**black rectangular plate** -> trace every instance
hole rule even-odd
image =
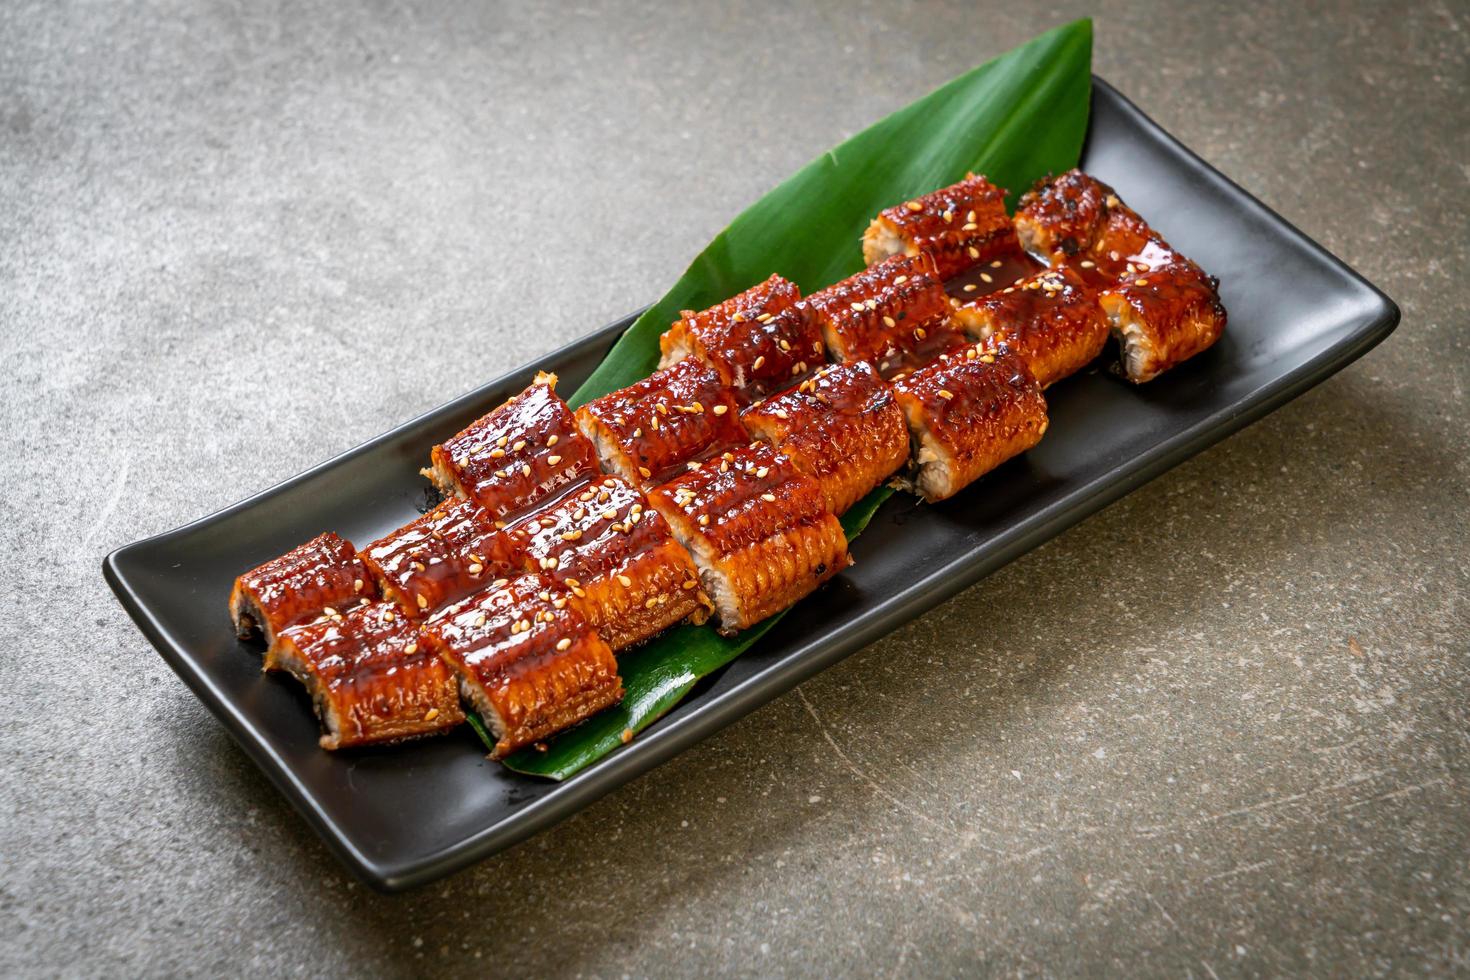
[[[259,672],[259,651],[237,643],[227,622],[226,599],[234,575],[328,528],[363,543],[413,518],[425,487],[418,472],[432,445],[522,388],[538,370],[555,370],[573,392],[634,317],[629,317],[246,501],[174,531],[126,546],[105,559],[106,578],[143,633],[340,857],[369,883],[387,891],[417,886],[508,847],[565,817],[933,606],[1160,473],[1268,413],[1361,356],[1393,331],[1400,314],[1388,297],[1179,144],[1107,84],[1095,79],[1091,121],[1082,166],[1118,189],[1173,244],[1220,278],[1230,326],[1215,348],[1146,386],[1135,388],[1095,371],[1065,381],[1049,391],[1051,426],[1042,444],[945,504],[929,507],[898,496],[885,505],[853,548],[857,563],[745,654],[627,746],[562,784],[522,777],[484,759],[484,749],[467,728],[448,737],[395,747],[330,754],[317,747],[317,725],[296,682]]]

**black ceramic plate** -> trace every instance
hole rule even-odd
[[[237,644],[226,617],[226,599],[234,575],[328,528],[362,543],[412,518],[425,486],[417,471],[432,445],[523,387],[538,369],[555,370],[572,392],[632,320],[631,316],[276,487],[186,527],[124,547],[105,559],[106,576],[129,613],[170,664],[346,863],[379,889],[398,890],[429,881],[507,847],[568,815],[955,593],[1146,481],[1269,412],[1353,361],[1391,333],[1400,314],[1389,298],[1180,145],[1100,79],[1082,166],[1113,186],[1175,245],[1220,278],[1230,326],[1214,349],[1139,389],[1097,372],[1074,377],[1049,390],[1051,428],[1042,444],[945,504],[921,507],[903,496],[887,502],[854,547],[856,564],[635,741],[562,784],[521,777],[487,760],[468,727],[448,737],[403,746],[333,754],[318,749],[316,722],[296,682],[259,672],[259,651]]]

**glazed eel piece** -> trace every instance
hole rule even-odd
[[[528,570],[540,572],[577,597],[588,622],[615,651],[639,644],[681,621],[704,622],[709,616],[709,601],[700,587],[698,573],[687,551],[674,539],[665,518],[651,506],[641,490],[619,477],[608,475],[588,485],[581,493],[570,494],[528,515],[507,530],[517,551],[526,556]]]
[[[453,677],[445,663],[421,642],[419,627],[392,601],[367,602],[345,612],[333,612],[284,631],[266,653],[266,669],[288,671],[306,687],[324,730],[319,743],[326,750],[397,741],[441,733],[460,724],[464,719]]]
[[[1070,263],[1102,281],[1098,298],[1120,350],[1119,373],[1134,383],[1143,383],[1213,345],[1223,333],[1228,317],[1219,295],[1219,282],[1164,240],[1107,185],[1076,169],[1039,183],[1022,198],[1015,220],[1020,241],[1028,250],[1055,265]]]
[[[417,519],[372,543],[361,551],[361,559],[374,578],[381,596],[396,603],[409,618],[420,618],[485,587],[492,580],[520,569],[522,559],[512,539],[497,527],[488,512],[472,501],[453,496]]]
[[[740,419],[752,436],[774,445],[820,486],[826,508],[839,515],[898,470],[907,460],[910,443],[904,415],[890,389],[870,363],[860,361],[847,364],[826,366],[798,384],[746,409]]]
[[[594,448],[604,470],[639,486],[654,485],[671,477],[689,462],[744,442],[747,437],[738,421],[738,404],[731,389],[723,382],[718,372],[706,363],[690,358],[658,371],[648,377],[578,408],[575,420]]]
[[[863,237],[864,260],[871,266],[893,255],[929,255],[939,277],[947,279],[999,254],[1016,248],[1016,234],[1010,217],[1005,208],[1005,190],[996,186],[984,177],[970,173],[962,181],[884,210],[875,217]]]
[[[1109,325],[1095,293],[1073,268],[1063,265],[1041,271],[1001,290],[955,308],[954,318],[972,339],[983,342],[984,347],[993,352],[1003,343],[1024,360],[1043,389],[1083,368],[1103,351],[1109,335]]]
[[[338,611],[376,597],[371,574],[358,557],[351,543],[329,531],[236,577],[229,601],[230,614],[235,625],[237,637],[243,640],[259,635],[269,647],[284,629],[318,618],[325,610]]]
[[[950,302],[930,256],[922,254],[914,256],[900,255],[889,258],[808,297],[830,355],[835,362],[869,361],[885,376],[902,366],[910,366],[953,344],[958,336],[950,324]]]
[[[544,574],[528,573],[490,583],[490,587],[440,611],[423,623],[422,644],[456,676],[460,692],[491,728],[497,740],[491,756],[496,759],[572,725],[622,700],[623,688],[612,651],[587,620],[581,600]]]
[[[659,338],[662,355],[659,368],[667,368],[689,357],[704,362],[717,371],[723,384],[754,398],[783,386],[826,360],[821,335],[810,306],[800,302],[799,287],[775,274],[767,280],[701,312],[687,311]]]
[[[556,375],[540,372],[530,386],[431,451],[431,466],[423,471],[445,496],[459,496],[479,503],[495,520],[503,521],[573,484],[595,477],[599,471],[594,450],[578,429],[572,412],[555,392]]]
[[[992,350],[981,344],[945,353],[930,364],[893,381],[895,395],[906,416],[913,448],[908,472],[897,482],[931,502],[947,499],[1000,464],[1037,444],[1047,428],[1046,404],[1039,385],[1021,357],[1004,346]]]
[[[718,613],[720,631],[727,635],[749,627],[797,602],[850,563],[846,540],[838,519],[826,508],[821,488],[798,469],[790,457],[759,441],[695,464],[689,471],[649,491],[648,498],[695,560],[703,586]]]

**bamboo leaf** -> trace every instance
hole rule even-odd
[[[968,170],[984,174],[1016,195],[1041,176],[1075,166],[1086,132],[1090,98],[1091,22],[1084,19],[1053,30],[961,76],[827,152],[756,202],[713,240],[668,293],[633,324],[571,401],[576,406],[647,376],[657,367],[659,336],[683,309],[703,309],[777,272],[798,283],[805,292],[819,289],[862,268],[860,236],[873,215],[883,208],[961,179]],[[619,659],[626,694],[623,703],[550,740],[542,751],[524,749],[503,761],[514,771],[561,780],[612,752],[676,705],[699,681],[753,645],[781,619],[779,615],[734,638],[721,637],[712,627],[678,627]],[[893,491],[879,487],[841,518],[849,539],[855,538]],[[487,739],[483,724],[475,718],[475,730]]]

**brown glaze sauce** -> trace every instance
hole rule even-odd
[[[406,613],[416,619],[483,588],[490,581],[519,569],[520,562],[510,539],[497,529],[489,514],[473,501],[455,498],[365,548],[361,556],[378,581],[383,595],[398,603]]]
[[[723,384],[717,371],[697,360],[687,359],[592,402],[580,409],[597,421],[616,442],[645,484],[658,483],[681,471],[687,462],[744,442],[747,436],[738,421],[739,407],[730,389]]]
[[[495,518],[503,520],[538,503],[570,484],[596,476],[599,471],[593,447],[577,428],[573,414],[547,383],[536,383],[434,450],[435,462],[444,461],[455,474],[460,488]]]

